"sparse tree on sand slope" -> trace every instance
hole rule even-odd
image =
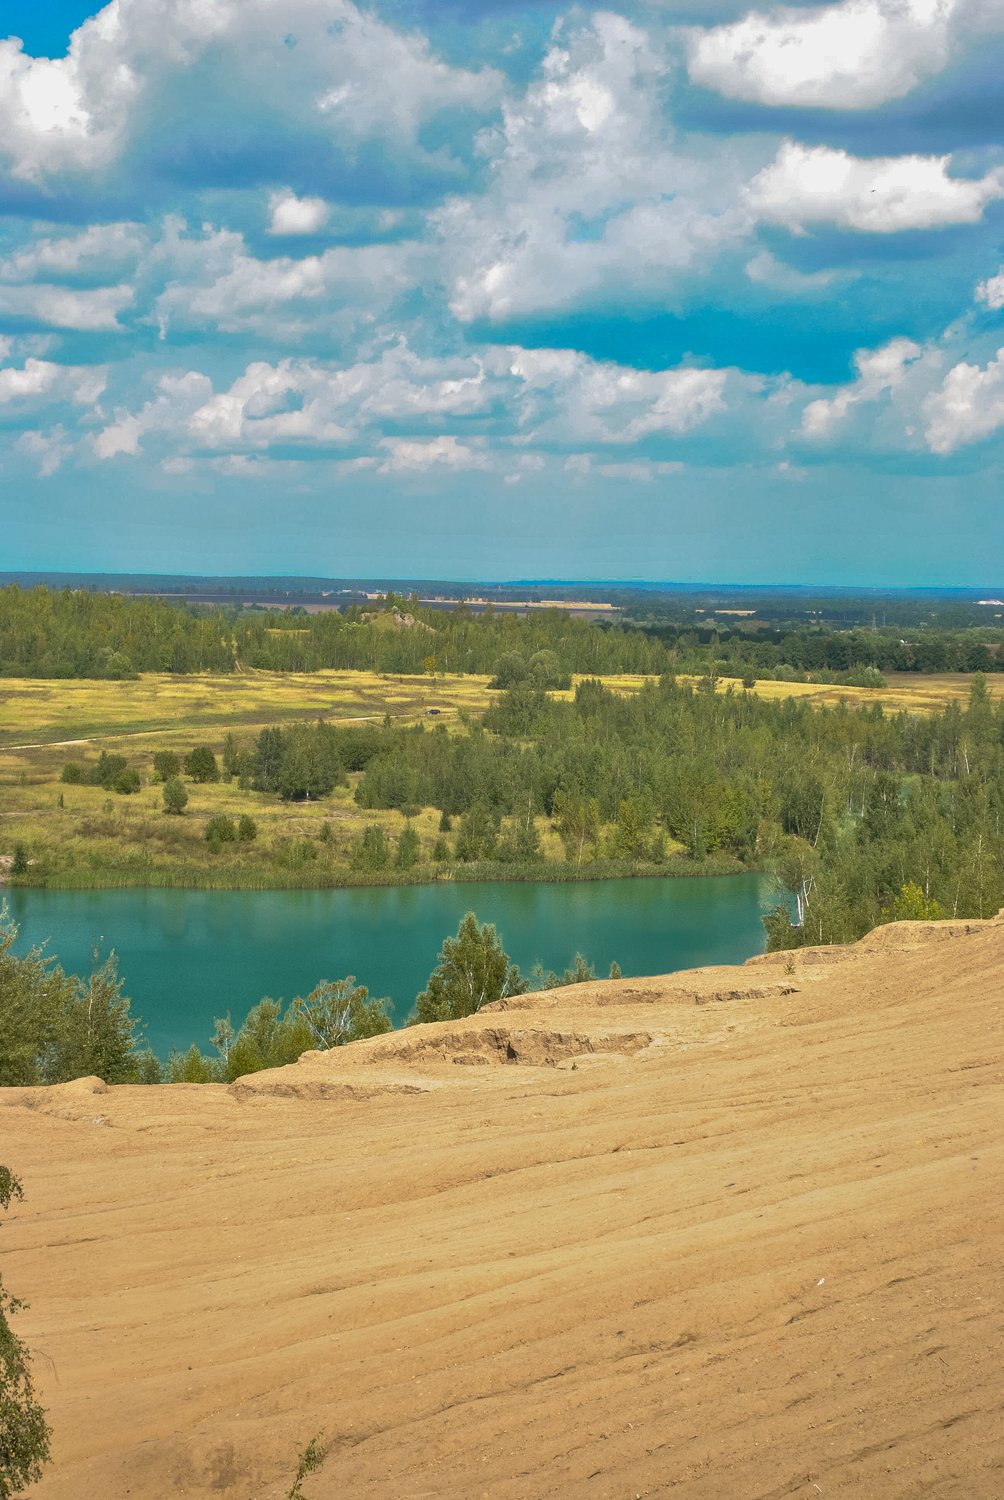
[[[39,1479],[50,1456],[50,1429],[35,1391],[28,1350],[11,1328],[8,1319],[26,1306],[22,1301],[8,1293],[0,1278],[0,1500],[8,1500]],[[23,1198],[21,1183],[7,1167],[0,1165],[0,1210],[7,1210],[12,1200]]]

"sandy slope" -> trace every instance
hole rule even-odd
[[[285,1495],[300,1448],[322,1428],[332,1444],[326,1468],[304,1485],[307,1500],[427,1497],[748,1500],[776,1497],[992,1497],[1004,1494],[1001,1329],[1004,923],[885,927],[854,948],[767,958],[738,968],[581,986],[451,1026],[418,1028],[226,1088],[104,1089],[93,1080],[46,1091],[0,1091],[0,1156],[22,1175],[30,1198],[1,1231],[4,1277],[34,1304],[20,1327],[49,1361],[38,1367],[54,1425],[57,1461],[37,1493],[48,1500]]]

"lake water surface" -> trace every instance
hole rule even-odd
[[[10,889],[5,898],[20,928],[17,950],[44,942],[68,972],[88,973],[96,952],[116,951],[133,1012],[144,1020],[149,1043],[161,1055],[195,1041],[206,1051],[214,1017],[230,1012],[236,1025],[264,994],[287,999],[309,992],[318,981],[352,974],[374,994],[393,998],[395,1025],[404,1022],[434,965],[444,936],[452,935],[466,910],[496,925],[509,954],[526,973],[536,961],[560,971],[581,951],[603,977],[615,959],[625,976],[654,974],[711,963],[738,963],[764,948],[761,912],[769,897],[766,879],[755,875],[717,878],[637,879],[574,883],[485,883],[300,891],[243,892],[140,889],[75,892]]]

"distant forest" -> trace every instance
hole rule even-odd
[[[553,651],[563,672],[588,675],[689,673],[722,675],[750,681],[778,677],[872,685],[883,672],[1004,672],[1004,629],[987,625],[952,631],[918,622],[905,637],[899,627],[840,629],[820,624],[771,625],[750,621],[696,623],[653,617],[606,622],[573,618],[560,609],[535,611],[525,616],[488,610],[477,614],[462,605],[451,611],[422,609],[417,602],[390,595],[378,602],[319,613],[189,605],[152,597],[11,586],[0,590],[0,675],[54,678],[125,678],[140,672],[228,673],[245,669],[309,672],[325,669],[353,669],[387,673],[495,673],[502,657]]]

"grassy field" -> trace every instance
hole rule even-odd
[[[404,723],[427,721],[432,708],[449,727],[460,729],[463,715],[480,713],[491,699],[486,677],[385,677],[370,673],[326,672],[314,674],[263,673],[223,676],[148,676],[125,682],[0,680],[0,879],[17,843],[24,843],[33,862],[28,876],[62,886],[142,885],[309,886],[395,879],[391,870],[376,877],[351,870],[352,848],[368,825],[380,825],[393,841],[405,825],[401,813],[358,809],[351,784],[318,803],[286,804],[266,794],[240,790],[235,782],[188,786],[190,801],[183,817],[165,817],[160,786],[150,783],[152,752],[209,743],[218,753],[228,731],[248,741],[262,725],[323,717],[337,723],[381,722],[386,714]],[[923,713],[966,698],[970,680],[963,676],[902,676],[881,690],[798,683],[758,682],[755,692],[769,698],[800,697],[816,704],[872,705]],[[140,773],[144,786],[133,796],[113,795],[101,788],[61,784],[60,773],[68,759],[94,760],[101,749],[123,754]],[[259,833],[252,844],[212,851],[204,838],[207,819],[217,813],[252,815]],[[422,866],[406,878],[435,878],[446,873],[430,861],[439,834],[439,811],[425,808],[414,820],[422,845]],[[561,841],[544,818],[537,823],[547,860],[562,861]],[[605,678],[610,689],[636,693],[646,679],[634,675]],[[990,678],[991,692],[1001,697],[1004,679]],[[723,678],[719,691],[739,685]]]
[[[371,673],[329,672],[313,674],[146,676],[126,682],[0,680],[0,880],[9,866],[16,843],[24,844],[32,861],[28,878],[61,888],[136,885],[271,888],[436,878],[447,873],[431,859],[439,835],[439,810],[424,809],[412,820],[422,843],[421,863],[415,872],[361,872],[351,869],[352,850],[367,826],[379,825],[393,843],[406,823],[396,810],[361,810],[353,800],[355,777],[322,802],[289,804],[267,794],[240,790],[237,783],[187,784],[190,799],[183,817],[164,816],[161,786],[150,783],[153,753],[164,748],[183,753],[199,742],[219,750],[228,731],[249,742],[263,725],[323,718],[340,724],[427,721],[432,708],[448,726],[460,727],[460,714],[481,712],[490,700],[486,677],[382,677]],[[139,793],[121,797],[98,787],[61,784],[60,773],[68,760],[93,761],[101,750],[125,755],[144,781]],[[252,844],[211,849],[204,838],[208,818],[221,813],[234,818],[245,812],[255,820],[259,834]],[[538,826],[546,859],[562,860],[561,842],[544,818]]]
[[[437,708],[448,722],[462,712],[481,712],[491,700],[487,676],[384,676],[365,672],[331,671],[312,674],[251,673],[240,675],[147,675],[127,681],[0,679],[0,752],[100,739],[105,748],[130,749],[114,742],[133,737],[139,750],[155,740],[158,749],[193,738],[220,742],[228,730],[252,732],[262,725],[323,717],[337,723],[381,721],[385,714],[413,723]],[[966,702],[970,679],[963,674],[893,674],[884,688],[859,688],[837,685],[759,681],[753,691],[768,699],[796,697],[831,706],[844,699],[851,707],[881,703],[885,709],[931,713],[951,701]],[[605,677],[606,686],[625,693],[638,691],[647,678],[631,675]],[[1004,674],[987,679],[993,697],[1004,697]],[[740,687],[736,679],[721,678],[718,691]]]
[[[420,717],[437,706],[445,716],[454,716],[461,710],[480,711],[488,704],[487,677],[386,677],[364,672],[331,671],[312,674],[251,673],[243,675],[148,675],[126,681],[0,679],[0,749],[40,744],[68,743],[100,737],[107,749],[117,738],[156,738],[158,748],[170,748],[174,740],[221,739],[228,730],[252,732],[261,725],[324,718],[336,722],[380,721],[386,713],[406,721]]]

